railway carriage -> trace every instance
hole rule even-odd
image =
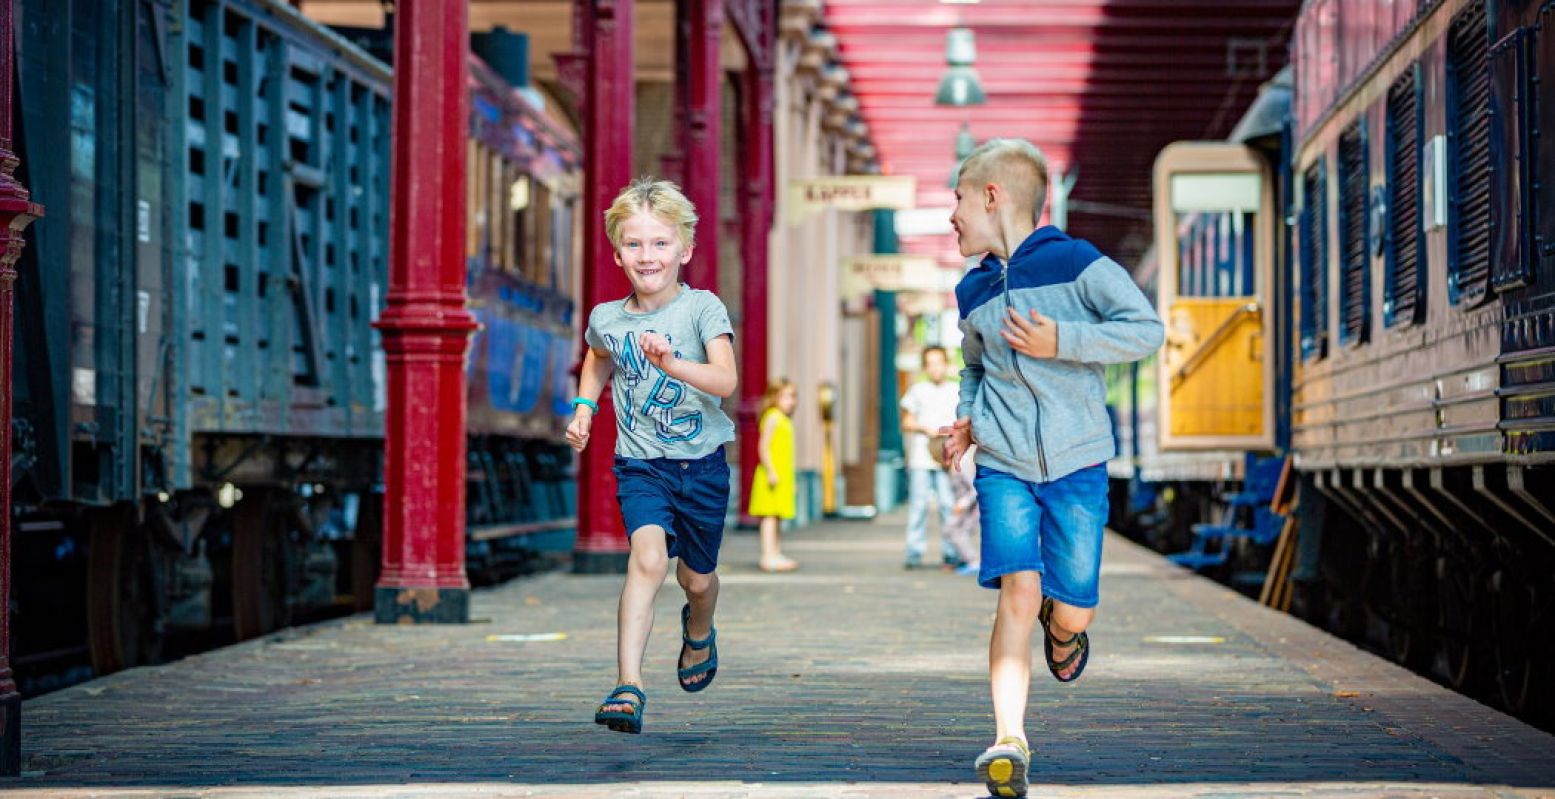
[[[378,560],[385,364],[373,321],[383,307],[387,280],[392,75],[383,61],[274,0],[181,0],[172,4],[22,0],[18,28],[19,135],[27,184],[50,213],[29,229],[18,278],[15,370],[16,664],[23,681],[87,656],[98,674],[152,660],[174,634],[246,639],[319,611],[369,603]],[[559,442],[573,357],[579,154],[574,135],[479,58],[471,56],[469,294],[481,327],[470,345],[469,564],[475,580],[510,569],[526,555],[513,536],[571,532],[571,457]],[[495,55],[514,44],[510,36],[481,42]]]
[[[1157,392],[1161,450],[1289,455],[1294,470],[1300,550],[1294,611],[1454,687],[1544,723],[1555,711],[1546,678],[1555,660],[1555,299],[1555,83],[1555,2],[1309,0],[1295,27],[1291,112],[1283,134],[1248,142],[1176,144],[1157,161],[1157,278],[1162,316],[1187,344],[1175,354],[1169,342]],[[1190,273],[1202,250],[1192,206],[1174,193],[1198,180],[1256,172],[1271,184],[1256,208],[1272,225],[1271,246],[1255,255],[1263,281],[1246,306],[1267,309],[1270,321],[1251,338],[1217,335],[1216,316],[1185,323],[1180,285],[1197,294],[1205,282]],[[1255,384],[1272,425],[1267,439],[1222,449],[1211,439],[1236,422],[1236,403],[1251,403]],[[1118,517],[1159,540],[1174,518],[1200,514],[1193,506],[1138,513],[1147,503],[1133,500]],[[1257,375],[1271,360],[1290,385],[1262,382]],[[1148,452],[1123,463],[1119,475],[1144,474]],[[1207,207],[1230,203],[1224,183]],[[1173,438],[1204,424],[1203,437]],[[1217,152],[1199,163],[1182,156]],[[1267,560],[1268,547],[1246,553]]]

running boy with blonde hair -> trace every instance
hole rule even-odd
[[[975,481],[982,526],[979,584],[1000,591],[989,651],[989,669],[996,724],[995,743],[976,760],[976,772],[994,796],[1025,796],[1031,756],[1023,726],[1030,680],[1032,627],[1041,622],[1048,669],[1062,683],[1079,678],[1091,650],[1086,632],[1097,607],[1103,528],[1108,510],[1105,462],[1115,455],[1113,434],[1104,403],[1103,365],[1141,360],[1162,346],[1164,329],[1152,306],[1122,267],[1085,241],[1073,239],[1053,226],[1036,227],[1049,181],[1045,159],[1031,143],[1017,139],[994,139],[977,148],[963,163],[956,190],[957,205],[951,219],[962,256],[987,255],[956,287],[965,359],[956,424],[946,429],[945,466],[953,469],[974,439],[978,446]]]
[[[652,625],[654,599],[667,574],[669,559],[678,557],[677,577],[687,600],[681,614],[682,643],[677,672],[680,688],[691,693],[706,688],[717,674],[718,656],[713,620],[720,588],[716,570],[730,490],[730,473],[723,446],[734,438],[734,428],[719,402],[735,393],[737,381],[732,328],[725,306],[715,294],[679,283],[680,268],[692,258],[697,213],[675,184],[641,177],[621,192],[605,214],[606,231],[633,290],[628,297],[596,306],[590,313],[574,418],[565,432],[568,443],[580,453],[587,445],[597,401],[610,379],[618,434],[614,469],[618,498],[630,545],[628,568],[618,607],[618,681],[596,710],[595,721],[617,731],[640,733],[646,704],[641,667]]]

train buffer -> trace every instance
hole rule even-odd
[[[1280,534],[1287,520],[1286,516],[1273,508],[1285,475],[1287,459],[1283,457],[1254,458],[1248,468],[1243,488],[1227,497],[1224,517],[1220,523],[1199,523],[1192,526],[1192,542],[1188,551],[1167,555],[1172,562],[1195,570],[1225,564],[1231,555],[1233,539],[1244,539],[1259,545],[1272,543]],[[1217,543],[1217,548],[1210,550],[1211,542]]]
[[[649,704],[642,736],[622,736],[591,723],[593,707],[614,679],[615,610],[621,578],[550,572],[473,592],[470,625],[378,626],[366,615],[292,629],[156,667],[135,668],[23,703],[23,777],[0,780],[0,795],[11,797],[543,797],[750,797],[792,799],[981,797],[971,762],[993,736],[985,649],[995,594],[950,571],[901,570],[903,515],[891,512],[869,522],[823,522],[791,533],[784,546],[802,565],[789,575],[758,572],[755,536],[730,531],[721,561],[720,674],[708,691],[684,694],[673,683],[680,595],[671,580],[660,594],[645,667]],[[1119,537],[1108,537],[1091,663],[1079,683],[1062,687],[1036,665],[1027,722],[1036,753],[1033,796],[1179,799],[1272,797],[1497,799],[1555,797],[1555,738],[1205,579]]]

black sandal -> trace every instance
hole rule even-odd
[[[599,706],[595,716],[595,723],[604,725],[613,731],[640,734],[643,722],[643,713],[646,703],[646,697],[642,690],[632,684],[622,684],[613,690]],[[629,705],[632,710],[606,710],[607,705]]]
[[[1044,597],[1038,617],[1044,630],[1044,649],[1047,665],[1054,678],[1063,683],[1073,682],[1081,676],[1088,662],[1089,650],[1087,633],[1082,631],[1065,640],[1059,640],[1051,633],[1051,620],[1053,612],[1053,599]],[[1075,646],[1074,650],[1061,661],[1054,661],[1053,648]],[[1079,665],[1068,678],[1060,676],[1062,672],[1078,661]]]

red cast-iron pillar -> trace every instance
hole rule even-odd
[[[29,192],[13,176],[20,161],[14,153],[12,132],[14,47],[14,10],[12,0],[0,0],[0,737],[0,776],[16,776],[21,772],[20,723],[21,701],[10,665],[11,643],[8,608],[11,583],[11,456],[13,291],[16,275],[15,266],[25,242],[22,233],[29,223],[42,215],[44,209],[30,201]]]
[[[570,88],[582,99],[585,143],[584,176],[584,264],[579,317],[584,320],[595,305],[624,297],[632,290],[623,270],[614,262],[613,249],[605,233],[604,212],[631,178],[635,103],[633,28],[634,0],[574,0],[574,52],[557,60]],[[616,497],[612,466],[616,438],[615,411],[607,385],[593,423],[589,445],[579,459],[577,479],[578,515],[573,570],[582,573],[624,573],[629,550]]]
[[[739,410],[740,496],[752,485],[759,456],[756,443],[759,439],[759,411],[768,380],[768,324],[769,238],[774,214],[773,137],[773,91],[776,25],[774,3],[746,0],[731,0],[730,14],[750,56],[742,91],[741,116],[745,133],[742,170],[745,179],[741,201],[741,244],[744,269],[741,298],[740,403]]]
[[[375,590],[375,616],[378,623],[468,622],[468,583],[464,564],[466,468],[465,410],[466,384],[464,359],[475,320],[465,306],[465,255],[468,9],[466,0],[419,0],[399,5],[395,20],[390,269],[386,309],[375,325],[382,334],[388,369],[382,574]]]

